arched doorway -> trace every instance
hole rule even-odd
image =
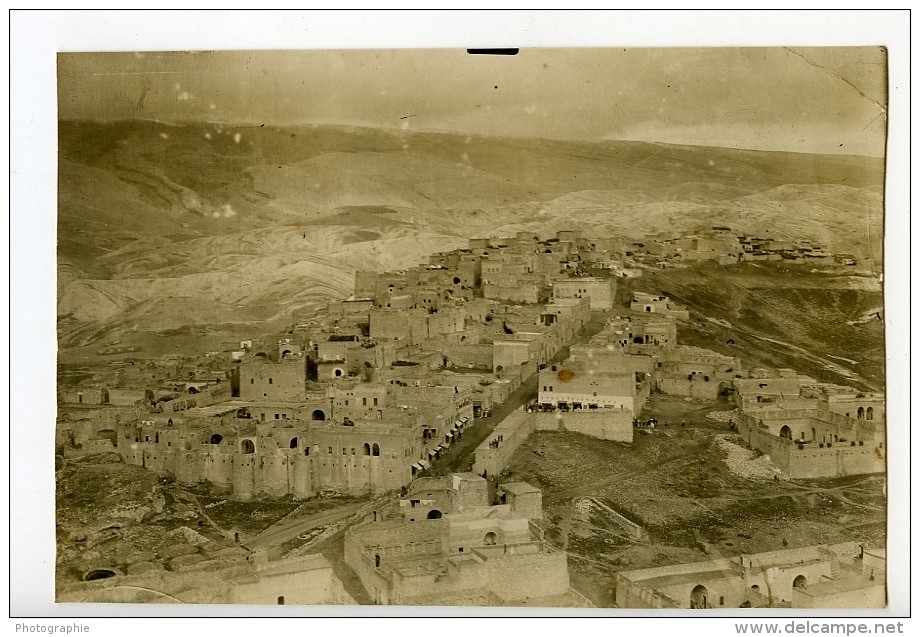
[[[703,609],[708,608],[708,592],[705,586],[701,585],[697,585],[691,592],[690,597],[690,609]]]
[[[857,418],[858,420],[862,420],[864,419],[865,411],[863,407],[859,407],[857,411]]]
[[[291,449],[296,449],[298,445],[298,437],[294,437],[290,440],[289,447]]]
[[[189,394],[197,394],[199,393],[199,389],[197,387],[193,386],[189,386],[187,390]]]
[[[253,441],[249,439],[243,439],[240,444],[241,453],[246,454],[255,454],[255,445]]]
[[[317,409],[312,412],[311,417],[312,421],[325,421],[325,415],[324,411],[320,409]]]
[[[215,433],[210,438],[210,444],[215,445],[220,444],[223,439],[223,436],[219,434]]]
[[[292,354],[291,350],[286,349],[281,352],[281,357],[282,359],[286,358]]]
[[[779,435],[782,438],[788,439],[792,440],[792,430],[788,425],[784,425],[780,430]]]
[[[807,579],[805,575],[798,575],[793,581],[793,589],[800,589],[804,590],[807,589]]]
[[[375,456],[380,456],[380,449],[378,444],[374,443],[372,447],[372,455]]]
[[[865,418],[868,422],[874,419],[874,408],[869,406],[866,410],[865,414]]]
[[[442,517],[442,512],[436,509],[432,509],[427,515],[427,519],[441,519]]]
[[[497,541],[497,537],[496,533],[492,532],[488,532],[484,537],[483,543],[487,546],[494,546]]]
[[[109,404],[110,400],[110,396],[109,392],[106,388],[102,388],[100,392],[100,404]]]

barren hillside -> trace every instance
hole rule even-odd
[[[289,320],[294,311],[308,310],[349,294],[356,268],[401,269],[425,260],[432,252],[458,247],[469,237],[507,234],[523,228],[545,234],[577,226],[599,235],[640,236],[665,231],[675,234],[718,223],[748,232],[815,240],[827,248],[881,260],[883,160],[846,156],[823,156],[613,141],[594,143],[514,139],[340,127],[231,127],[215,124],[172,126],[140,121],[118,124],[60,123],[59,206],[59,333],[62,359],[83,359],[112,342],[142,346],[144,355],[156,356],[189,342],[203,350]]]

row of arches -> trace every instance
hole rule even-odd
[[[706,586],[699,584],[692,589],[690,593],[690,609],[706,609],[713,608],[713,601]],[[806,590],[808,583],[807,578],[803,573],[794,578],[792,585],[792,589]],[[755,584],[750,587],[752,592],[759,593],[760,589],[759,585]],[[718,606],[724,605],[724,597],[719,596]],[[746,602],[747,606],[751,602]]]
[[[857,410],[857,419],[870,421],[874,419],[874,410],[871,406],[867,408],[859,407]]]
[[[369,443],[365,442],[362,447],[362,455],[367,456],[377,457],[381,456],[381,449],[378,443]],[[256,447],[254,441],[248,438],[240,439],[239,446],[240,452],[244,454],[251,454],[256,452]],[[220,445],[224,438],[220,433],[215,433],[210,436],[209,443],[213,445]],[[289,444],[289,449],[297,449],[299,445],[299,437],[295,436],[290,439]],[[304,455],[310,456],[310,446],[304,447]],[[159,435],[157,432],[157,442]]]

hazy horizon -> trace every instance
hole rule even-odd
[[[884,157],[887,129],[886,51],[878,47],[786,49],[775,48],[611,49],[523,49],[517,56],[470,56],[463,50],[244,51],[141,53],[60,53],[59,58],[59,119],[105,123],[134,120],[232,125],[311,126],[353,126],[389,130],[596,142],[615,140],[770,151]]]
[[[259,122],[204,120],[180,120],[168,121],[144,118],[128,118],[105,121],[96,121],[88,119],[68,119],[60,118],[57,122],[64,122],[105,126],[139,122],[171,127],[194,126],[216,126],[230,128],[258,128],[262,127],[307,129],[314,128],[362,129],[397,133],[476,137],[486,139],[517,139],[579,144],[597,144],[622,142],[679,147],[712,148],[763,153],[778,153],[812,155],[835,157],[857,157],[884,161],[885,156],[838,152],[817,152],[781,149],[769,149],[734,146],[719,146],[709,143],[689,143],[673,142],[650,139],[625,139],[617,138],[587,139],[514,135],[495,133],[472,133],[441,129],[427,129],[418,128],[408,131],[397,127],[360,123],[347,123],[334,121],[281,124],[264,124]]]

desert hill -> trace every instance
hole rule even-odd
[[[81,358],[112,342],[137,344],[149,355],[160,355],[185,337],[204,350],[286,322],[294,312],[315,309],[350,292],[356,268],[401,269],[425,260],[430,253],[460,246],[470,237],[508,234],[524,229],[546,234],[575,226],[599,235],[643,236],[664,231],[676,234],[712,225],[726,225],[744,232],[813,240],[830,249],[881,261],[883,160],[856,156],[825,156],[615,141],[591,143],[328,126],[285,127],[212,124],[168,125],[144,121],[103,124],[63,121],[59,127],[58,315],[61,356]]]

